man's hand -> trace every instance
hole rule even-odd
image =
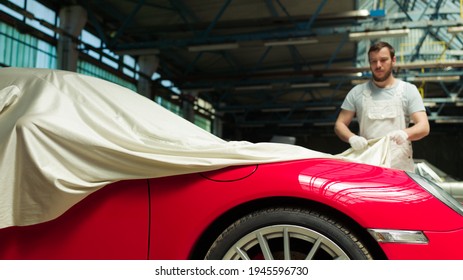
[[[394,141],[399,145],[401,145],[407,141],[408,139],[408,134],[403,130],[395,130],[397,131],[393,131],[390,133],[389,134],[390,139]]]
[[[367,140],[363,137],[355,135],[353,136],[351,136],[348,140],[352,148],[357,151],[358,150],[360,150],[365,149],[368,144]]]

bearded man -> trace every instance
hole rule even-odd
[[[369,63],[372,74],[372,79],[365,83],[355,86],[347,95],[341,106],[341,110],[335,123],[334,131],[341,140],[349,143],[354,150],[359,151],[365,149],[368,145],[367,140],[388,136],[391,141],[391,167],[408,171],[414,171],[411,141],[420,140],[429,134],[430,129],[428,119],[422,98],[416,86],[407,82],[398,79],[393,76],[393,69],[396,62],[395,49],[387,42],[378,42],[371,46],[368,52]],[[359,124],[359,135],[354,134],[348,127],[355,116]],[[414,123],[411,127],[410,122]]]

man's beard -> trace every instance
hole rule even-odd
[[[392,69],[389,69],[388,71],[384,73],[384,77],[382,78],[377,77],[373,71],[373,77],[374,81],[378,82],[382,82],[387,80],[391,75],[392,73]]]

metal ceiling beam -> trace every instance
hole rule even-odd
[[[183,82],[218,81],[234,81],[255,79],[256,83],[260,79],[272,79],[290,77],[294,78],[299,77],[315,77],[319,79],[322,78],[332,78],[336,74],[340,75],[364,73],[368,73],[370,71],[369,67],[344,67],[340,68],[314,69],[299,71],[280,71],[250,74],[246,73],[230,74],[232,73],[222,74],[216,74],[210,73],[202,75],[194,75],[182,77]],[[452,68],[463,68],[463,61],[450,61],[448,62],[425,62],[401,64],[396,64],[396,71],[419,69],[417,70],[426,69],[443,69],[451,67]],[[417,75],[414,72],[413,75]]]
[[[120,50],[142,48],[140,49],[153,48],[157,48],[161,50],[172,48],[185,48],[192,45],[215,44],[231,42],[252,42],[269,40],[318,36],[339,35],[352,32],[359,32],[369,30],[364,27],[353,27],[349,28],[345,27],[335,27],[333,28],[312,28],[311,30],[289,29],[270,31],[246,33],[242,34],[219,35],[206,38],[191,37],[183,39],[162,39],[150,41],[134,42],[120,42],[115,48],[115,50]],[[453,20],[443,20],[429,21],[425,21],[402,23],[392,23],[388,25],[388,29],[400,29],[405,25],[410,29],[421,29],[455,26],[456,22]]]
[[[287,48],[291,55],[294,67],[296,71],[302,70],[301,69],[300,65],[296,62],[301,58],[303,59],[296,47],[290,45],[286,45]],[[275,18],[280,18],[278,13],[276,10],[272,0],[267,0],[265,3],[271,15]],[[292,22],[295,27],[297,26],[297,23],[293,20],[291,16],[288,12],[286,8],[281,1],[278,0],[276,1],[283,12],[286,18],[291,22]],[[277,44],[282,43],[278,41],[266,41],[268,42],[264,42],[264,46],[268,47]],[[266,48],[265,55],[270,51],[270,48]]]
[[[318,5],[316,10],[314,14],[310,17],[309,21],[304,25],[303,25],[298,28],[305,30],[309,30],[311,29],[313,24],[316,20],[317,18],[320,14],[323,8],[327,2],[327,0],[322,0],[320,4]]]
[[[341,41],[339,43],[336,49],[332,54],[330,58],[326,63],[325,65],[325,69],[326,69],[330,68],[332,64],[335,60],[336,56],[337,56],[348,41],[348,34],[346,33],[343,37]],[[352,61],[352,64],[355,65],[355,61]]]
[[[417,43],[414,49],[414,54],[410,55],[410,61],[408,62],[413,62],[418,58],[420,51],[420,50],[424,43],[426,38],[429,33],[429,29],[427,29],[421,37]]]
[[[407,18],[408,20],[413,21],[413,19],[408,13],[408,11],[407,6],[403,5],[400,1],[396,0],[393,1],[396,3],[396,4]]]
[[[135,17],[139,11],[143,6],[146,2],[143,0],[139,0],[128,16],[126,16],[122,22],[121,26],[119,28],[115,33],[115,34],[111,36],[111,40],[108,42],[109,46],[107,47],[111,48],[111,46],[116,45],[119,38],[125,31],[128,26],[132,23]],[[107,6],[107,5],[108,4],[104,5]]]
[[[183,31],[189,30],[193,31],[197,29],[194,27],[200,20],[199,18],[183,0],[169,0],[169,1],[174,8],[179,14],[181,18],[185,23],[185,30]],[[130,30],[130,33],[133,34],[134,30]]]
[[[293,28],[302,29],[297,26],[300,24],[305,24],[311,19],[312,15],[302,16],[289,16],[286,12],[284,16],[279,15],[263,18],[253,19],[230,20],[217,22],[214,27],[215,29],[222,30],[237,29],[250,28],[258,26],[264,26],[270,28],[280,28],[289,29]],[[368,10],[356,10],[354,11],[348,11],[340,13],[336,13],[322,14],[317,16],[316,20],[312,25],[312,27],[332,27],[333,25],[340,26],[348,26],[359,25],[358,21],[366,19],[370,16]],[[194,22],[182,24],[162,25],[147,25],[143,27],[133,28],[129,28],[127,31],[131,34],[138,35],[147,34],[170,33],[178,32],[183,33],[189,31],[204,30],[211,24],[208,22],[202,22],[198,20]],[[280,5],[284,11],[284,6]]]
[[[88,18],[96,33],[96,34],[105,45],[109,45],[108,43],[108,39],[103,26],[101,24],[94,12],[88,5],[88,2],[86,1],[83,6],[85,8],[87,12]]]
[[[276,17],[272,16],[267,18],[221,21],[216,23],[214,28],[219,29],[241,29],[262,26],[272,26],[276,28],[297,28],[297,25],[303,25],[309,21],[312,16],[294,16],[288,17],[287,14],[284,18],[280,16]],[[363,22],[368,24],[369,12],[366,10],[359,10],[355,11],[349,11],[342,13],[324,14],[318,15],[312,26],[313,28],[334,27],[347,27],[360,26]],[[206,29],[210,23],[208,22],[202,22],[194,16],[185,16],[183,10],[179,10],[183,19],[190,18],[195,18],[198,20],[191,22],[185,22],[185,24],[157,25],[147,26],[127,29],[128,33],[135,35],[146,35],[162,33],[167,33],[171,34],[176,32],[199,31]],[[404,17],[401,13],[389,14],[387,18],[390,21],[420,21],[424,15],[430,16],[435,12],[432,10],[422,12],[409,12],[413,16]],[[454,8],[440,8],[440,15],[459,15],[459,10]],[[375,18],[375,23],[381,19]]]
[[[211,22],[207,28],[201,35],[202,38],[207,38],[212,30],[216,25],[218,21],[226,10],[232,1],[233,0],[226,0],[220,10]]]
[[[306,37],[314,35],[311,28],[306,28],[302,29],[297,26],[285,26],[284,21],[291,25],[292,21],[286,18],[277,17],[268,18],[269,22],[276,21],[278,26],[283,27],[277,30],[239,34],[235,34],[220,36],[199,37],[195,36],[183,39],[174,40],[170,39],[158,39],[150,41],[124,43],[120,42],[117,47],[118,50],[138,48],[146,49],[147,48],[155,48],[164,49],[180,47],[185,47],[193,45],[210,44],[215,44],[229,42],[260,41],[275,39],[284,39],[291,38]],[[366,18],[369,12],[363,11],[352,11],[339,14],[319,15],[314,23],[321,21],[335,21],[340,18],[347,18],[351,19]],[[233,22],[213,23],[212,26],[218,29],[224,28],[223,26],[245,27],[260,26],[272,26],[262,23],[266,19],[259,19],[259,21],[244,21],[240,21],[239,25]],[[152,32],[175,32],[168,26],[163,26],[157,31],[155,27],[147,27],[147,30],[140,30],[142,36],[150,33],[150,29]],[[184,32],[189,29],[180,26],[176,31]],[[305,17],[301,19],[297,19],[297,21],[315,19],[315,17]],[[202,30],[201,26],[197,26],[192,30]],[[130,30],[130,34],[136,36],[136,31]],[[324,31],[321,33],[329,34]],[[331,30],[330,26],[327,30]]]
[[[209,36],[209,35],[212,30],[216,25],[223,14],[227,9],[231,3],[233,1],[231,0],[226,0],[220,10],[216,15],[212,22],[211,22],[205,30],[201,32],[195,31],[195,38],[199,40],[208,40]],[[236,60],[232,55],[227,52],[220,51],[219,54],[228,62],[233,66],[236,65]],[[196,56],[194,60],[187,69],[186,73],[184,74],[188,74],[195,65],[201,58],[202,54],[201,50]],[[202,44],[194,46],[194,45],[189,47],[189,51],[191,47],[198,47]],[[209,44],[203,45],[207,47],[211,47],[213,46]]]

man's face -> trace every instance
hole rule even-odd
[[[369,59],[370,69],[372,73],[374,81],[381,82],[388,80],[387,79],[391,76],[393,67],[395,63],[395,57],[392,59],[388,48],[385,47],[376,52],[371,52],[369,55]]]

